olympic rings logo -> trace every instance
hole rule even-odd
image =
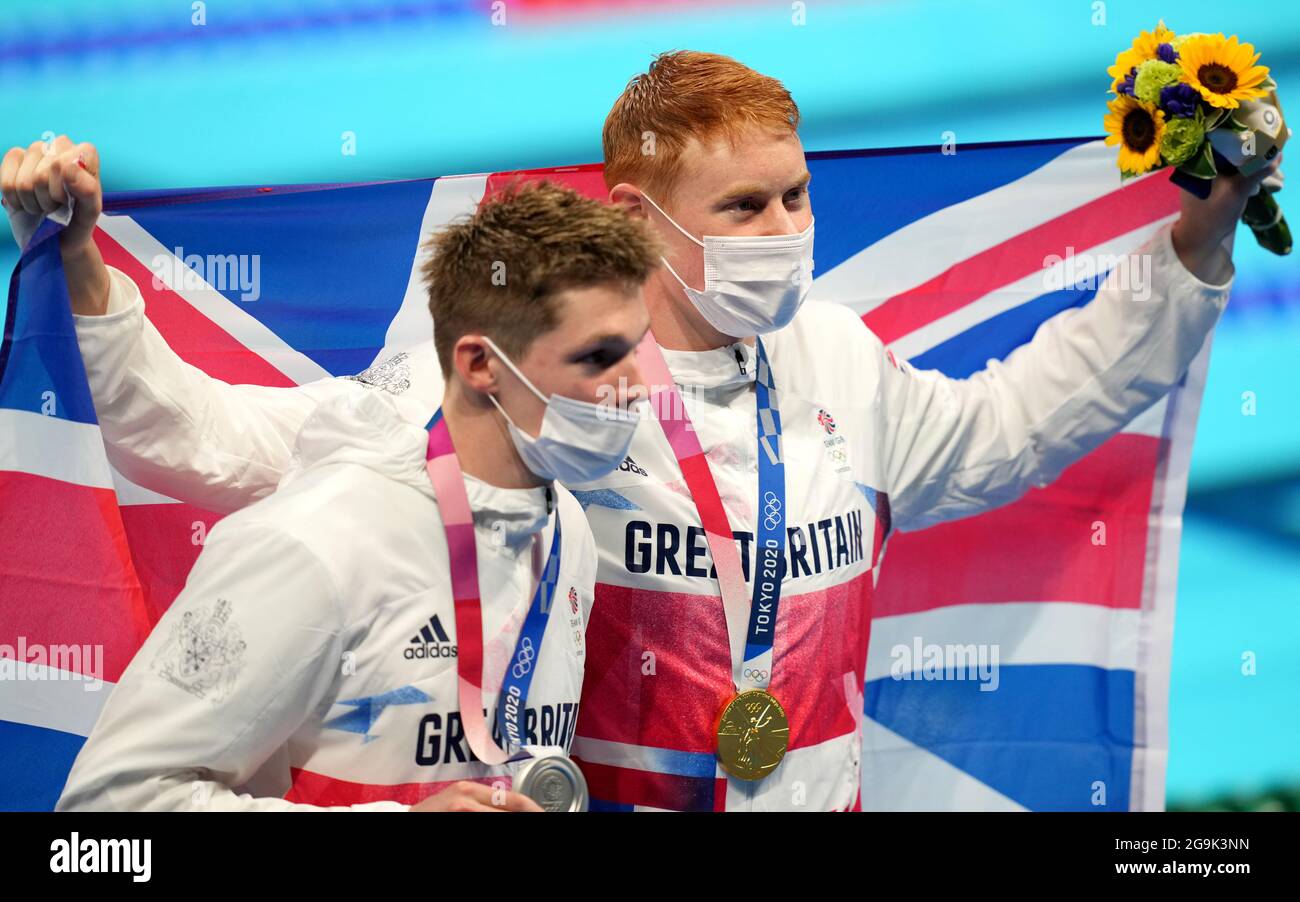
[[[766,681],[769,677],[769,671],[762,669],[752,668],[746,668],[743,672],[744,678],[759,681]]]
[[[769,491],[764,494],[764,524],[766,529],[774,529],[782,523],[781,501],[773,492]]]
[[[524,637],[516,657],[516,662],[511,670],[515,678],[521,678],[531,671],[535,655],[533,645],[529,637]]]

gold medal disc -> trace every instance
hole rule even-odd
[[[737,694],[724,705],[718,717],[716,728],[718,745],[717,754],[723,769],[730,775],[743,780],[757,780],[766,776],[780,763],[787,749],[789,729],[786,711],[772,694],[762,689],[750,689]]]

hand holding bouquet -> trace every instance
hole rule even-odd
[[[1142,32],[1108,70],[1114,96],[1104,121],[1109,145],[1119,145],[1118,164],[1125,179],[1166,166],[1177,167],[1171,180],[1200,197],[1207,197],[1211,180],[1220,173],[1254,173],[1277,157],[1289,135],[1267,67],[1255,65],[1259,57],[1252,45],[1218,34],[1177,35],[1160,23],[1152,32]],[[1242,220],[1252,227],[1260,244],[1278,254],[1290,253],[1291,235],[1282,214],[1266,183],[1265,188],[1249,199]]]

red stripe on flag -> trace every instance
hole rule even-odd
[[[726,779],[664,774],[589,762],[575,756],[586,780],[591,798],[624,805],[638,805],[674,811],[704,811],[723,810],[717,807],[719,797],[725,805]]]
[[[35,646],[102,646],[102,673],[94,673],[95,659],[80,661],[79,672],[115,683],[150,631],[141,588],[132,567],[114,491],[87,487],[30,474],[0,471],[0,537],[0,572],[3,576],[3,601],[0,605],[0,642],[13,645],[23,636],[29,651]]]
[[[1058,480],[1044,489],[1034,489],[1016,502],[981,515],[891,537],[888,560],[881,569],[875,609],[876,617],[924,611],[955,604],[1048,601],[1083,603],[1115,608],[1140,608],[1146,561],[1150,506],[1157,464],[1165,440],[1122,432],[1064,471]],[[1105,545],[1094,543],[1098,523],[1105,525]]]
[[[143,296],[148,318],[182,359],[213,377],[232,384],[251,384],[281,387],[295,386],[296,383],[161,283],[155,285],[153,271],[102,230],[96,229],[93,236],[105,263],[120,270],[135,282]]]
[[[1094,200],[960,262],[926,282],[893,297],[863,316],[864,322],[886,344],[911,333],[1012,282],[1044,269],[1044,260],[1053,255],[1064,255],[1071,246],[1079,252],[1144,226],[1179,210],[1178,188],[1163,176],[1149,177]]]
[[[284,796],[286,801],[323,807],[353,805],[381,801],[392,801],[412,805],[451,786],[457,782],[472,782],[490,786],[501,782],[509,789],[512,777],[506,776],[475,778],[466,780],[393,784],[371,784],[348,781],[298,768],[291,768],[292,787]]]
[[[169,607],[184,586],[190,571],[202,549],[202,543],[221,515],[187,504],[175,503],[128,505],[121,508],[121,516],[136,572],[144,589],[144,601],[151,624],[156,624]]]

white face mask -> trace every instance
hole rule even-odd
[[[546,398],[488,336],[483,339],[509,368],[546,406],[539,435],[534,437],[518,428],[493,396],[488,397],[506,419],[513,443],[525,465],[541,479],[558,481],[565,484],[582,484],[601,478],[616,469],[626,457],[639,420],[639,403],[625,410],[612,406],[603,406],[554,394]]]
[[[676,222],[647,194],[646,199],[675,227],[703,249],[705,283],[702,291],[685,284],[665,258],[664,264],[708,323],[724,335],[739,339],[780,329],[793,319],[812,287],[813,222],[802,233],[773,236],[704,236],[702,243]]]

